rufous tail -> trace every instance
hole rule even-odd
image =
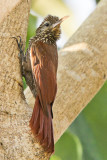
[[[46,108],[48,108],[48,116],[45,114],[44,113],[41,106],[38,95],[36,98],[36,99],[32,115],[30,122],[30,124],[31,130],[34,135],[35,137],[36,135],[36,138],[40,143],[43,147],[46,152],[48,152],[53,153],[54,151],[54,144],[53,129],[52,120],[51,109],[51,105],[50,105]]]

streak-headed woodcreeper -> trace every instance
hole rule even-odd
[[[58,17],[54,16],[48,15],[43,21],[36,31],[36,36],[32,37],[29,41],[29,46],[25,55],[25,57],[22,50],[22,42],[20,38],[20,42],[16,39],[21,54],[23,74],[26,80],[27,84],[30,88],[35,98],[35,102],[32,116],[30,120],[30,126],[31,130],[34,135],[38,140],[44,149],[46,151],[52,153],[54,152],[54,139],[53,130],[52,119],[53,117],[52,108],[55,98],[57,90],[57,76],[58,58],[56,41],[60,38],[61,30],[60,32],[60,27],[61,23],[69,16],[66,16],[60,19]]]

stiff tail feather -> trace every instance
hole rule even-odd
[[[34,135],[35,137],[36,135],[36,138],[47,152],[53,153],[54,151],[54,144],[53,129],[52,120],[51,109],[51,105],[50,105],[46,108],[48,108],[48,116],[44,114],[39,100],[39,98],[37,95],[36,99],[32,115],[30,122],[30,124],[31,130]]]

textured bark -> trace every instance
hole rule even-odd
[[[55,141],[57,141],[63,133],[77,116],[81,111],[90,101],[102,86],[106,80],[107,70],[107,7],[107,0],[102,0],[99,4],[97,8],[93,13],[83,24],[67,43],[61,51],[60,49],[59,56],[58,83],[58,90],[56,99],[53,107],[54,115],[54,129]],[[2,21],[0,21],[0,160],[31,160],[35,159],[38,160],[44,159],[48,160],[50,155],[44,152],[43,150],[35,140],[28,127],[28,123],[32,113],[32,110],[33,100],[32,96],[28,88],[25,92],[29,106],[25,102],[23,94],[22,83],[20,72],[20,67],[16,42],[9,37],[20,35],[23,37],[23,41],[25,41],[29,10],[29,2],[26,0],[21,1],[19,0],[14,0],[14,5],[8,5],[9,9],[3,13],[5,14],[0,16],[0,20],[2,16]]]

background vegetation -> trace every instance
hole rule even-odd
[[[107,160],[107,137],[106,139],[107,131],[107,82],[106,82],[99,92],[87,106],[79,115],[76,119],[62,136],[59,141],[55,144],[55,153],[51,158],[51,160]],[[80,25],[77,25],[75,18],[76,17],[74,12],[68,7],[68,3],[64,1],[60,0],[50,0],[52,1],[44,0],[46,1],[40,0],[33,0],[32,3],[31,12],[29,20],[28,32],[27,36],[26,49],[28,45],[28,41],[35,33],[36,28],[42,19],[42,17],[48,15],[46,14],[51,14],[56,15],[60,17],[62,17],[65,15],[70,15],[72,18],[73,23],[68,22],[64,24],[63,29],[63,41],[61,41],[58,45],[58,47],[62,47],[61,45],[71,36],[78,27]],[[26,87],[26,85],[24,82],[24,87]]]

